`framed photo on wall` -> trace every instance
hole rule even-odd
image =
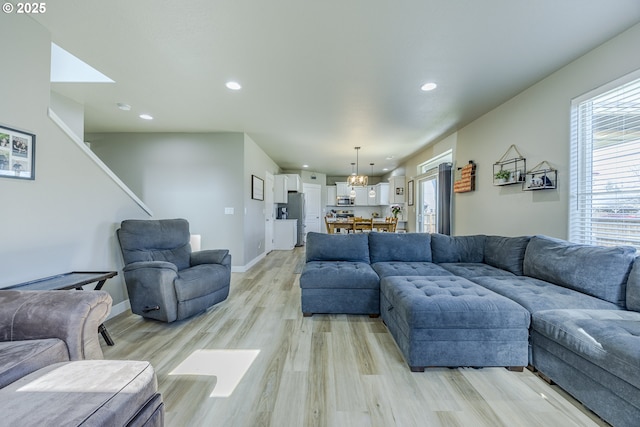
[[[407,190],[408,194],[407,195],[407,201],[409,206],[413,206],[414,204],[414,180],[410,180],[409,182],[408,180]]]
[[[35,179],[35,144],[36,136],[33,134],[2,126],[0,126],[0,177],[33,180]]]
[[[264,200],[264,181],[260,178],[254,175],[252,175],[252,190],[251,195],[252,193],[252,199],[261,201]]]

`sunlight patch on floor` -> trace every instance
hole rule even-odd
[[[173,370],[169,375],[192,375],[213,376],[217,377],[217,384],[209,397],[227,397],[231,395],[236,387],[250,367],[253,362],[261,350],[214,350],[200,349],[195,351]]]

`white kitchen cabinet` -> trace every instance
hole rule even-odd
[[[294,174],[285,174],[288,178],[287,185],[287,190],[290,192],[301,192],[303,191],[302,187],[302,183],[300,175]]]
[[[274,190],[274,203],[288,203],[288,195],[287,197],[288,191],[287,187],[288,181],[288,176],[283,174],[275,175]]]
[[[273,250],[292,250],[295,246],[297,242],[297,219],[290,219],[286,220],[275,220],[274,225],[274,239]]]
[[[354,187],[356,195],[355,200],[355,206],[368,206],[368,187]]]
[[[389,204],[405,203],[405,176],[394,176],[389,179]]]
[[[337,196],[338,197],[340,197],[349,196],[351,188],[348,186],[347,182],[336,182]]]
[[[375,200],[375,204],[381,206],[385,205],[389,205],[389,183],[378,183],[375,187],[376,193]]]
[[[329,206],[336,206],[337,202],[337,188],[334,184],[333,186],[327,186],[327,196],[326,205]]]

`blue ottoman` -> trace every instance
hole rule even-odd
[[[380,281],[381,301],[381,315],[412,371],[423,372],[425,367],[480,367],[499,366],[520,370],[528,364],[528,330],[530,323],[530,313],[515,302],[460,277],[452,276],[433,277],[411,276],[401,277],[393,276],[384,278]]]

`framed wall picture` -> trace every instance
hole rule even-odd
[[[407,184],[407,201],[409,206],[413,206],[414,204],[414,180],[410,180]]]
[[[251,195],[252,193],[252,199],[261,201],[264,200],[264,181],[260,178],[254,175],[252,175],[252,190]]]
[[[35,144],[36,136],[33,134],[2,126],[0,126],[0,177],[33,180],[35,179]]]

